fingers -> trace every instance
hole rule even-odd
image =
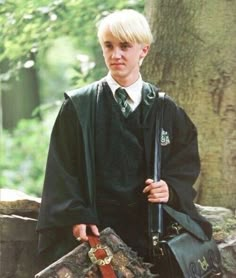
[[[162,180],[161,180],[158,182],[153,182],[153,180],[151,179],[147,179],[145,182],[145,188],[143,189],[143,193],[147,193],[147,197],[148,201],[154,203],[158,203],[162,202],[164,203],[168,202],[169,198],[169,188],[166,182]]]
[[[161,180],[158,182],[154,182],[153,180],[149,179],[148,178],[145,182],[145,186],[146,185],[143,191],[143,193],[147,193],[150,192],[150,191],[156,189],[154,190],[159,190],[160,192],[165,191],[166,191],[166,187],[168,187],[166,183],[162,180]]]
[[[72,229],[74,237],[78,240],[81,241],[88,241],[87,231],[87,227],[90,227],[91,231],[94,235],[99,236],[99,231],[96,225],[76,224],[78,225],[74,225]]]
[[[147,179],[145,182],[146,185],[148,185],[154,182],[154,180],[152,179]]]
[[[99,236],[100,234],[98,229],[96,225],[90,225],[91,230],[94,235]]]
[[[86,231],[87,226],[84,224],[79,225],[80,227],[79,232],[79,236],[82,242],[83,241],[87,241],[88,239]]]
[[[86,241],[88,240],[86,232],[86,226],[87,228],[86,224],[76,224],[78,225],[74,225],[72,230],[73,232],[73,234],[75,238],[80,240],[82,241]]]
[[[147,196],[149,202],[154,203],[167,203],[169,198],[168,197],[166,193],[160,193],[158,194],[152,194]]]
[[[75,238],[79,237],[80,234],[79,229],[79,225],[74,225],[72,229],[73,235]]]

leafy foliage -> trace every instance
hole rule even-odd
[[[3,150],[3,155],[0,156],[1,173],[0,180],[0,187],[5,188],[12,188],[24,191],[33,195],[39,196],[42,190],[42,187],[44,175],[44,169],[46,164],[48,144],[49,144],[49,136],[55,116],[55,112],[51,112],[43,122],[38,119],[21,120],[15,130],[11,132],[4,130],[2,135],[1,146],[1,150]]]
[[[143,6],[143,0],[129,1],[131,0],[110,0],[105,2],[98,0],[55,0],[51,1],[47,0],[30,1],[18,0],[13,1],[7,0],[0,0],[0,26],[1,24],[0,35],[1,39],[0,44],[0,62],[6,59],[10,62],[11,71],[15,72],[26,64],[31,58],[31,54],[47,49],[55,38],[67,36],[74,40],[80,49],[88,53],[92,54],[97,46],[96,34],[94,27],[99,19],[108,12],[115,9],[126,8],[138,8]]]
[[[80,53],[86,54],[94,65],[93,69],[86,73],[83,72],[79,61],[75,61],[74,66],[74,75],[70,76],[73,84],[82,85],[96,79],[104,73],[104,65],[102,56],[97,42],[95,26],[101,17],[111,11],[116,9],[129,8],[134,8],[138,10],[142,10],[144,5],[144,0],[109,0],[105,1],[97,0],[23,0],[0,0],[0,80],[2,88],[7,87],[7,82],[14,76],[18,74],[21,68],[25,68],[36,67],[40,77],[42,67],[47,66],[46,58],[48,49],[51,49],[56,41],[66,37]],[[50,133],[55,114],[47,113],[43,110],[43,119],[37,119],[21,120],[15,130],[11,131],[4,130],[2,134],[0,164],[0,187],[15,188],[35,195],[40,196],[42,189],[46,159]],[[56,71],[59,71],[59,75],[64,70],[65,64],[61,63],[59,69],[56,65],[52,69],[52,75],[56,76]],[[54,99],[49,97],[44,99],[52,101]],[[62,78],[61,83],[57,86],[66,81]],[[52,87],[56,85],[51,81]],[[6,62],[7,67],[3,67]],[[50,91],[54,91],[51,87]]]

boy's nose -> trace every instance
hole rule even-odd
[[[112,56],[112,58],[120,58],[121,56],[121,50],[119,48],[115,48],[113,51]]]

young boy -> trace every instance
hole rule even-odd
[[[78,243],[77,239],[84,241],[88,240],[87,234],[92,233],[98,236],[100,231],[106,227],[110,227],[134,250],[148,261],[147,212],[148,203],[165,203],[188,215],[199,224],[207,235],[211,237],[211,225],[197,213],[193,203],[195,192],[192,187],[199,173],[200,167],[197,142],[197,132],[195,127],[184,111],[179,107],[167,96],[165,101],[163,129],[164,139],[162,143],[161,179],[158,183],[153,181],[154,144],[156,115],[159,108],[158,90],[152,85],[143,81],[140,72],[140,65],[148,53],[152,40],[152,35],[147,21],[143,15],[133,10],[122,10],[110,14],[101,21],[98,28],[98,36],[108,73],[104,78],[85,87],[66,93],[64,102],[58,115],[52,132],[47,164],[43,193],[38,225],[40,239],[39,248],[45,263],[49,264],[74,248]]]

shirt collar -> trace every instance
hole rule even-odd
[[[109,72],[105,78],[105,79],[109,86],[113,94],[114,95],[115,95],[115,91],[120,87],[124,88],[127,92],[128,95],[132,102],[136,103],[140,103],[141,101],[142,95],[142,91],[143,81],[141,76],[140,74],[138,80],[129,86],[127,87],[123,87],[118,84],[113,78]]]

